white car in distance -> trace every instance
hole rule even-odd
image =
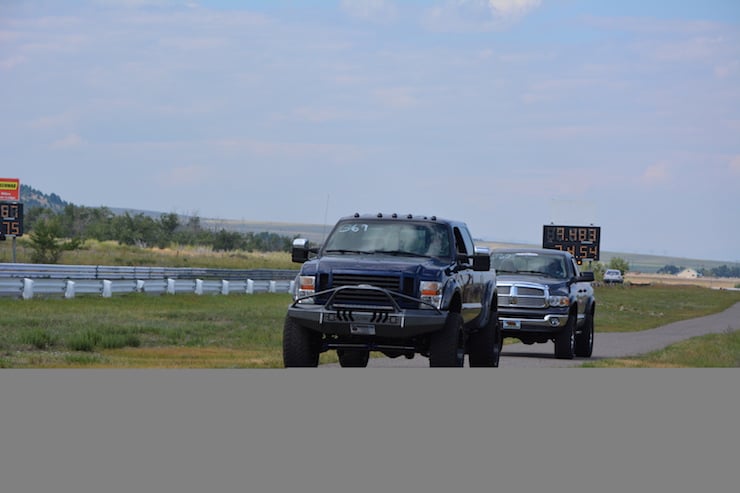
[[[603,279],[604,284],[619,284],[623,283],[623,277],[621,271],[617,269],[607,269],[604,274]]]

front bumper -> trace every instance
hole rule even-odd
[[[355,336],[374,337],[386,339],[405,339],[438,331],[443,328],[448,314],[436,308],[404,309],[397,304],[396,297],[402,297],[422,305],[423,301],[373,286],[345,286],[313,295],[330,293],[327,301],[324,305],[294,302],[289,308],[287,315],[302,326],[321,333],[342,336]],[[384,293],[388,303],[368,305],[335,303],[335,294],[345,289],[366,290]]]
[[[503,310],[499,310],[499,318],[503,332],[513,334],[521,332],[556,333],[568,324],[569,313],[541,313],[525,314],[512,312],[508,313]]]

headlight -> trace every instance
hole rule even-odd
[[[296,280],[296,286],[295,290],[294,299],[301,298],[305,296],[312,296],[315,292],[315,276],[298,276]],[[306,298],[298,302],[301,303],[314,303],[314,298]]]
[[[570,305],[570,300],[568,296],[550,296],[548,299],[548,305],[555,307],[566,307]]]
[[[420,281],[420,296],[421,300],[432,305],[436,308],[441,308],[442,296],[442,284],[437,281]],[[420,308],[432,308],[426,304],[422,304]]]

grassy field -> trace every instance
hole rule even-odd
[[[296,270],[299,264],[292,263],[289,252],[249,252],[243,251],[215,252],[208,247],[174,246],[167,248],[142,248],[135,246],[120,245],[115,242],[100,242],[93,240],[86,240],[82,248],[75,250],[62,252],[59,264],[76,265],[148,266],[169,267],[189,267],[235,269],[279,269]],[[18,240],[16,250],[16,263],[31,263],[32,251],[29,245],[29,240],[25,236]],[[7,242],[0,242],[0,262],[12,262],[12,253]]]
[[[80,296],[73,299],[0,299],[0,308],[4,314],[0,323],[0,367],[19,368],[282,368],[282,324],[290,298],[287,294],[262,293],[253,295],[201,296],[184,294],[155,296],[142,294],[121,295],[110,298]],[[658,286],[641,287],[597,287],[598,308],[596,332],[644,330],[682,319],[697,317],[724,310],[740,299],[740,292],[713,290],[691,286]],[[714,364],[712,349],[706,351],[710,358],[703,366],[718,366],[728,360],[737,362],[737,347],[735,343],[735,358],[723,356]],[[335,352],[322,354],[321,363],[336,361]],[[686,366],[685,360],[677,360],[677,366]],[[719,337],[735,338],[734,334]]]

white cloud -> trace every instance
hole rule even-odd
[[[10,70],[24,63],[27,59],[23,56],[13,56],[4,59],[0,59],[0,70]]]
[[[276,117],[275,120],[280,121],[294,121],[299,122],[322,123],[339,120],[345,117],[341,111],[331,108],[303,107],[298,107],[286,114]]]
[[[517,21],[541,5],[541,0],[449,0],[442,5],[429,9],[424,18],[424,23],[429,29],[437,31],[485,31],[505,26]]]
[[[419,102],[413,94],[411,88],[399,87],[393,88],[379,89],[375,91],[376,98],[383,104],[390,107],[399,108],[406,108],[414,106]]]
[[[209,176],[209,171],[207,167],[196,165],[190,165],[173,168],[164,173],[160,174],[159,181],[164,185],[170,187],[188,186],[201,184],[207,180]]]
[[[488,2],[490,7],[496,15],[502,18],[509,19],[519,18],[527,14],[531,11],[537,8],[541,4],[541,0],[489,0]]]
[[[670,168],[667,163],[657,163],[647,167],[640,178],[640,182],[646,185],[658,185],[667,182],[670,178]]]
[[[29,123],[29,127],[35,129],[43,129],[69,126],[76,118],[70,113],[61,114],[44,116],[37,118]]]
[[[51,144],[51,148],[56,149],[70,149],[80,147],[86,143],[78,134],[72,133],[61,139],[55,141]]]
[[[398,10],[395,4],[386,0],[342,0],[340,5],[343,11],[352,17],[358,18],[370,21],[384,23],[388,23],[397,19],[398,14]]]

